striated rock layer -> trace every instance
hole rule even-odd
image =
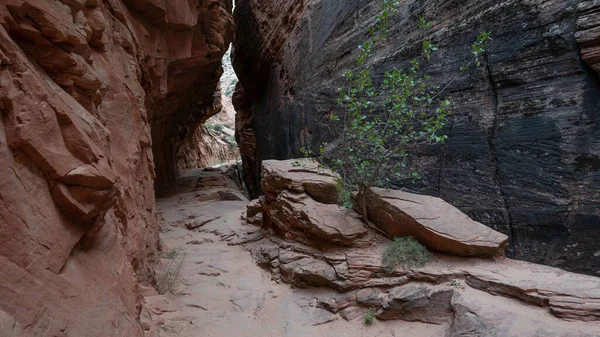
[[[144,336],[139,318],[142,307],[139,283],[154,283],[154,265],[157,258],[158,234],[154,195],[155,167],[160,181],[174,175],[176,166],[174,151],[196,125],[214,110],[212,99],[219,76],[220,59],[232,37],[231,2],[226,0],[187,1],[109,0],[7,0],[0,5],[0,171],[0,336]]]
[[[176,163],[178,172],[184,172],[185,170],[208,167],[221,163],[233,161],[239,159],[239,149],[225,140],[222,136],[227,134],[209,130],[207,126],[200,124],[196,128],[192,135],[184,140],[177,150],[177,156]],[[226,97],[222,96],[218,102],[224,101],[223,108],[218,116],[220,121],[229,126],[234,124],[233,120],[235,113],[232,104],[226,101]],[[232,135],[235,132],[231,130]]]
[[[338,293],[317,295],[316,305],[349,320],[358,317],[369,308],[382,320],[397,319],[435,324],[444,324],[447,328],[445,336],[512,336],[595,337],[600,330],[600,278],[567,272],[556,268],[500,257],[490,259],[434,254],[433,260],[420,267],[408,268],[397,266],[392,272],[382,266],[382,254],[390,240],[367,228],[361,238],[361,245],[349,245],[358,238],[341,241],[340,236],[347,227],[343,216],[322,218],[322,211],[337,205],[320,203],[294,187],[312,178],[307,174],[295,180],[275,198],[265,198],[249,203],[246,215],[247,230],[220,234],[233,244],[244,243],[259,265],[271,270],[273,278],[302,288],[317,287],[336,289]],[[288,227],[280,226],[279,214],[272,209],[289,209],[289,197],[285,195],[303,196],[302,204],[292,206],[313,220],[328,219],[327,226],[339,231],[319,231],[290,220]],[[411,205],[395,203],[396,207],[387,209],[397,227],[411,227],[401,218],[412,212]],[[479,228],[480,224],[469,223],[463,219],[460,224],[465,232]],[[480,240],[497,238],[500,234],[489,229],[489,233],[480,235]],[[430,249],[438,249],[436,241],[419,240]],[[268,161],[270,169],[278,166],[276,161]],[[317,181],[322,178],[316,171],[311,177]],[[285,168],[288,162],[283,161],[278,167]],[[389,195],[399,195],[391,191]]]
[[[558,0],[477,1],[412,0],[400,2],[398,14],[391,18],[391,29],[386,43],[376,48],[372,73],[379,74],[419,56],[421,40],[428,37],[440,48],[423,70],[442,86],[457,75],[459,66],[471,56],[471,44],[480,30],[489,30],[493,37],[481,69],[473,69],[458,76],[445,93],[452,102],[452,117],[447,129],[449,141],[440,147],[424,149],[417,154],[414,164],[424,177],[417,185],[397,180],[395,185],[443,198],[474,219],[509,236],[509,256],[591,274],[600,274],[600,100],[597,64],[600,18],[596,1]],[[246,174],[258,182],[261,160],[300,157],[299,147],[332,140],[336,133],[322,126],[331,112],[339,109],[335,102],[337,88],[344,85],[342,73],[353,68],[358,46],[366,37],[368,29],[374,24],[380,0],[350,0],[341,2],[240,0],[236,4],[235,18],[237,30],[233,62],[241,82],[240,101],[245,103],[240,128],[256,139],[240,142]],[[418,27],[419,14],[433,21],[433,27],[426,37]]]

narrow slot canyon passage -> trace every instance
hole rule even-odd
[[[0,337],[333,337],[600,337],[600,61],[600,2],[589,0],[337,0],[0,0]],[[386,173],[371,186],[326,165],[332,162],[369,168],[384,147],[401,143],[415,124],[392,116],[423,116],[429,138],[373,171]],[[405,104],[395,104],[396,96],[374,92],[393,82],[409,84]],[[427,96],[414,95],[414,73],[422,73]],[[349,136],[346,131],[362,123],[384,128]],[[426,106],[422,115],[415,113],[419,101],[449,107],[446,112]],[[364,141],[363,158],[336,155],[361,148]],[[369,113],[348,114],[358,101]],[[347,93],[364,92],[357,101]],[[390,75],[409,80],[388,81]]]
[[[245,336],[249,337],[272,336],[340,336],[357,337],[372,333],[376,336],[444,336],[445,326],[412,322],[390,321],[371,327],[365,326],[359,318],[347,322],[339,316],[321,307],[316,300],[329,301],[345,297],[334,290],[320,289],[299,289],[273,279],[270,271],[260,267],[248,249],[269,235],[259,227],[246,224],[239,219],[245,214],[248,201],[233,181],[216,169],[186,171],[165,197],[157,199],[157,210],[160,226],[161,246],[164,253],[158,271],[158,287],[166,293],[158,296],[151,288],[145,293],[146,307],[152,315],[160,336]],[[355,318],[363,313],[355,309],[345,315],[349,318]],[[255,251],[260,251],[259,246],[254,246]]]

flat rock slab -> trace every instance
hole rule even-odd
[[[503,255],[508,242],[507,236],[471,219],[465,214],[450,204],[439,198],[409,193],[401,191],[372,188],[368,198],[368,205],[369,219],[392,237],[412,236],[428,248],[437,251],[462,256],[494,257]]]
[[[279,193],[284,190],[288,190],[297,193],[305,193],[317,201],[328,204],[333,204],[337,203],[338,195],[336,188],[336,184],[339,178],[337,175],[326,169],[319,168],[317,163],[310,159],[292,159],[283,161],[273,160],[266,160],[262,162],[262,190],[269,199],[274,201]]]
[[[344,246],[353,246],[356,240],[367,235],[368,231],[356,214],[356,213],[345,210],[336,205],[330,204],[324,204],[314,200],[306,194],[295,194],[288,191],[282,191],[275,202],[266,204],[263,209],[268,217],[276,226],[283,230],[286,235],[306,234],[323,241]]]

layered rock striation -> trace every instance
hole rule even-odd
[[[324,209],[336,205],[319,202],[296,188],[307,181],[322,181],[323,172],[308,173],[306,169],[301,177],[292,178],[276,198],[266,197],[250,203],[245,217],[248,223],[246,232],[223,233],[231,242],[245,244],[258,264],[271,271],[274,278],[301,288],[334,288],[338,293],[315,293],[317,306],[349,320],[359,317],[369,308],[375,312],[378,319],[387,320],[396,319],[446,325],[446,336],[578,336],[593,337],[600,331],[600,278],[567,272],[556,268],[505,258],[501,256],[482,258],[435,253],[433,260],[420,267],[397,266],[392,272],[382,265],[382,253],[391,241],[370,228],[364,227],[365,233],[361,237],[340,241],[339,236],[347,230],[345,218],[349,216],[340,206],[337,218],[321,216]],[[460,224],[448,229],[446,235],[460,226],[462,235],[455,233],[453,247],[471,243],[474,248],[481,248],[480,242],[491,242],[498,237],[497,250],[503,250],[506,238],[491,230],[474,241],[469,235],[471,229],[475,232],[482,226],[469,219],[461,219]],[[387,210],[392,219],[382,229],[391,226],[409,229],[414,226],[402,219],[413,213],[413,205],[397,204]],[[264,175],[278,167],[280,182],[283,176],[290,176],[287,168],[292,161],[266,161],[263,167],[263,188],[272,184],[273,174]],[[302,216],[312,219],[316,225],[319,219],[326,219],[328,228],[338,229],[330,231],[315,231],[312,226],[297,223]],[[445,250],[437,241],[422,237],[418,239],[431,250]],[[281,209],[294,208],[301,216],[291,213],[285,221],[281,221]],[[299,203],[290,205],[288,193],[302,199]],[[406,193],[403,199],[418,200],[422,196]],[[421,226],[433,226],[428,219],[421,219]],[[435,204],[430,203],[425,208],[432,207],[431,212],[435,214]],[[389,191],[384,195],[398,195],[397,191]]]
[[[396,180],[395,185],[443,198],[474,219],[509,236],[509,256],[516,258],[593,274],[600,270],[600,216],[598,205],[600,201],[599,83],[597,74],[598,8],[594,1],[427,1],[403,1],[392,19],[387,41],[377,46],[371,64],[376,77],[395,67],[402,67],[420,54],[422,40],[428,38],[440,47],[423,69],[437,83],[444,85],[456,77],[445,93],[452,102],[452,117],[444,132],[450,137],[444,145],[421,150],[415,155],[413,164],[424,177],[418,184]],[[240,144],[246,172],[258,184],[261,160],[298,157],[301,146],[317,147],[321,141],[334,141],[336,134],[324,126],[331,112],[340,112],[336,102],[337,88],[346,85],[341,74],[354,68],[358,45],[367,38],[368,29],[374,25],[380,2],[372,0],[352,0],[341,2],[289,1],[284,4],[274,1],[240,0],[234,15],[238,31],[232,60],[242,84],[238,92],[244,117],[239,126],[248,136]],[[471,44],[481,30],[490,31],[493,39],[483,59],[485,66],[457,75],[460,65],[471,57]],[[420,14],[432,21],[433,27],[427,34],[417,27]]]
[[[154,182],[156,177],[159,185],[176,173],[176,147],[215,109],[213,97],[220,73],[220,60],[234,34],[230,1],[63,0],[8,0],[0,5],[0,181],[0,335],[8,336],[144,336],[144,329],[139,318],[143,303],[139,283],[153,284],[158,245],[158,229],[155,211]]]

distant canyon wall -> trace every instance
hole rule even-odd
[[[492,37],[483,67],[462,73],[446,92],[452,103],[452,116],[446,131],[450,139],[441,146],[428,148],[416,154],[413,164],[420,169],[424,179],[415,184],[396,181],[395,186],[440,197],[458,207],[476,220],[509,235],[508,256],[594,275],[600,274],[600,83],[596,70],[600,70],[600,16],[597,2],[570,0],[451,1],[445,0],[401,1],[386,42],[376,48],[372,70],[377,76],[394,67],[402,67],[419,54],[422,41],[427,38],[440,45],[439,50],[423,70],[440,84],[448,83],[458,72],[460,65],[471,57],[471,45],[480,30],[489,30]],[[301,156],[299,147],[333,140],[335,135],[323,127],[329,114],[340,109],[335,102],[338,87],[345,86],[341,74],[354,68],[358,45],[366,39],[368,29],[374,25],[381,1],[371,0],[310,0],[276,1],[238,0],[234,16],[238,33],[234,44],[233,63],[241,83],[234,98],[238,112],[238,135],[248,186],[258,186],[260,162],[265,159],[281,159]],[[418,27],[419,14],[433,21],[433,28],[425,35]]]

